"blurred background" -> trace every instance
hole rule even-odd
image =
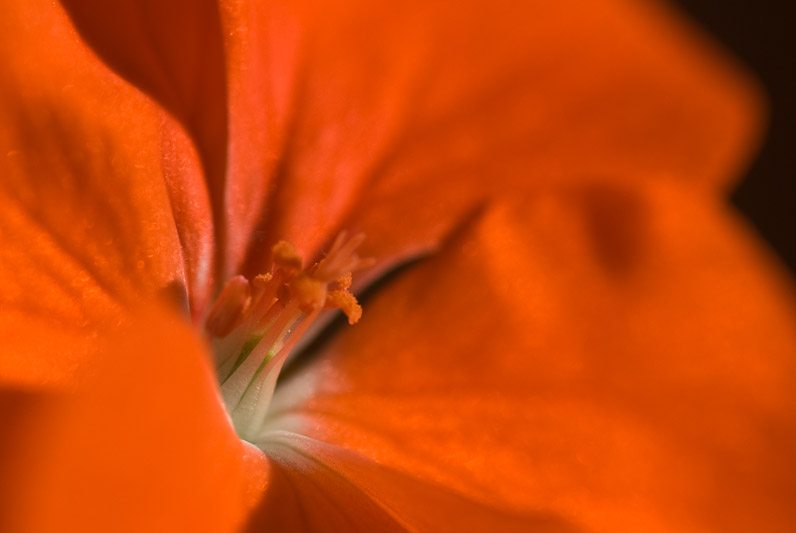
[[[746,177],[732,197],[733,202],[751,221],[762,235],[776,250],[792,272],[796,273],[796,2],[789,0],[673,0],[681,8],[720,41],[758,77],[768,92],[771,116],[768,132],[762,149]]]

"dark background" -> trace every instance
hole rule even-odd
[[[674,0],[676,4],[716,38],[749,68],[761,81],[768,93],[771,117],[765,144],[743,182],[733,195],[732,201],[751,221],[763,237],[772,245],[792,271],[796,273],[796,0]]]

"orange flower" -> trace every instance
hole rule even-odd
[[[796,322],[792,286],[775,261],[724,205],[724,196],[756,137],[760,111],[755,89],[704,38],[666,8],[646,1],[562,2],[408,2],[207,0],[203,2],[2,0],[0,11],[0,394],[0,530],[7,531],[294,531],[792,531],[796,525],[796,423]],[[371,287],[360,324],[311,332],[283,373],[252,446],[237,436],[224,407],[203,328],[213,300],[228,279],[237,279],[208,324],[218,338],[237,326],[269,279],[243,282],[269,270],[271,244],[288,239],[308,258],[320,258],[340,229],[368,234],[360,253],[377,261],[354,280],[354,293]],[[335,286],[330,301],[356,315],[344,269],[326,266],[290,286],[272,286],[312,314]]]

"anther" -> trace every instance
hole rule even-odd
[[[339,289],[337,290],[329,291],[327,295],[327,305],[332,308],[340,308],[343,313],[347,316],[349,324],[352,325],[356,323],[361,317],[362,313],[362,309],[353,294],[352,294],[345,289]]]
[[[283,270],[289,273],[295,273],[301,270],[303,261],[293,245],[286,241],[280,241],[272,247],[272,258],[275,270]]]

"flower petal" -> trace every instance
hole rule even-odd
[[[284,237],[312,257],[342,225],[380,237],[368,250],[385,264],[429,249],[487,196],[508,195],[528,186],[581,179],[585,175],[672,175],[700,185],[733,179],[757,131],[760,105],[754,90],[718,52],[674,13],[649,1],[573,2],[417,2],[396,7],[354,1],[253,2],[249,0],[220,0],[217,10],[207,2],[186,10],[179,3],[165,9],[159,3],[122,1],[101,7],[65,0],[80,30],[108,63],[163,103],[193,134],[204,157],[219,231],[225,238],[221,277],[262,272],[270,244]]]
[[[229,81],[231,203],[240,213],[228,268],[235,270],[248,241],[248,274],[262,270],[269,244],[285,237],[309,256],[317,252],[340,226],[379,237],[364,245],[386,265],[398,256],[426,251],[487,198],[511,196],[521,190],[596,176],[665,178],[670,175],[700,187],[734,178],[756,133],[760,105],[750,84],[698,34],[673,13],[651,2],[620,0],[604,2],[409,2],[400,6],[354,1],[308,0],[288,3],[227,0],[220,2]]]
[[[574,527],[543,512],[520,515],[499,512],[477,504],[445,489],[424,483],[376,463],[358,454],[295,434],[285,433],[271,441],[265,449],[271,463],[268,494],[249,523],[249,531],[309,531],[313,532],[358,531],[415,531],[434,532],[451,531],[540,532],[575,532]]]
[[[295,432],[358,452],[388,468],[447,487],[487,505],[547,511],[597,531],[790,531],[796,523],[793,507],[796,431],[796,320],[792,287],[772,261],[720,205],[684,186],[664,185],[633,189],[595,184],[591,187],[565,190],[493,207],[445,246],[442,253],[412,268],[366,304],[361,322],[337,338],[317,359],[276,389],[272,429]]]
[[[33,382],[64,379],[81,363],[99,323],[117,321],[121,304],[169,288],[184,307],[187,302],[187,283],[198,296],[209,286],[192,268],[202,252],[184,258],[180,242],[192,239],[203,252],[212,245],[211,230],[198,226],[192,234],[179,236],[161,165],[161,128],[170,121],[146,98],[112,74],[78,38],[64,12],[50,1],[3,2],[2,38],[0,42],[0,192],[0,283],[3,288],[0,305],[0,378]]]
[[[214,0],[191,0],[163,2],[152,0],[122,0],[111,2],[87,2],[79,0],[61,0],[81,34],[103,60],[138,87],[151,95],[184,125],[196,143],[203,162],[216,217],[223,222],[224,177],[226,162],[227,129],[226,92],[218,8]],[[181,193],[180,187],[173,187],[173,194]]]
[[[238,440],[219,401],[215,377],[203,347],[187,325],[167,313],[149,311],[125,324],[121,329],[103,340],[103,352],[77,395],[31,393],[28,398],[10,397],[7,390],[0,395],[0,414],[4,415],[0,485],[0,515],[4,531],[236,531],[263,489],[266,464],[262,453]],[[23,415],[9,421],[7,416],[22,411]]]

